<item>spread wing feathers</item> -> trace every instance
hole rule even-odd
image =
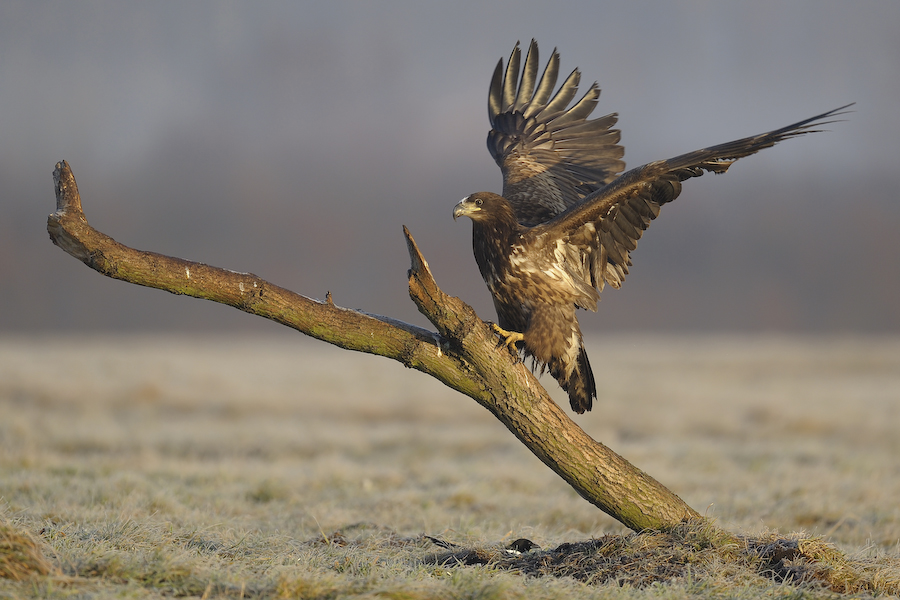
[[[534,234],[548,240],[561,240],[565,246],[567,270],[600,292],[606,283],[615,288],[620,287],[631,265],[630,252],[634,250],[643,232],[658,215],[661,206],[677,198],[681,191],[681,182],[708,172],[723,173],[739,158],[749,156],[788,138],[822,130],[816,128],[835,122],[829,119],[845,113],[847,105],[777,130],[684,154],[668,160],[658,161],[630,170],[605,187],[587,196],[583,202],[533,230]],[[596,300],[589,295],[583,295],[582,306],[596,310]]]
[[[517,42],[504,71],[502,58],[498,63],[491,82],[488,101],[489,117],[492,128],[488,135],[487,147],[503,173],[503,196],[512,204],[520,224],[533,226],[546,221],[581,201],[584,197],[612,181],[625,167],[622,157],[625,151],[619,144],[620,132],[611,128],[617,121],[616,113],[588,120],[598,101],[600,90],[595,82],[579,101],[567,108],[577,93],[581,73],[575,68],[553,96],[559,72],[559,54],[554,50],[538,82],[538,45],[532,40],[520,74],[521,51]]]

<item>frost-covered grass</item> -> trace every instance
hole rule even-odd
[[[387,359],[349,353],[293,335],[268,338],[214,337],[0,338],[0,565],[18,566],[21,576],[0,577],[0,597],[262,597],[513,598],[829,596],[814,584],[797,585],[762,575],[753,564],[729,561],[731,542],[700,540],[690,531],[677,540],[629,536],[623,527],[582,500],[473,401]],[[619,337],[592,340],[589,351],[602,393],[593,413],[576,419],[588,432],[664,483],[725,530],[755,538],[802,531],[823,549],[830,543],[853,559],[875,590],[898,590],[900,563],[900,338],[685,337]],[[612,540],[587,558],[573,557],[583,572],[552,570],[552,559],[514,562],[504,546],[525,537],[549,551],[565,543]],[[655,581],[628,578],[637,560],[690,563]],[[488,559],[459,567],[440,561],[459,549]],[[618,572],[603,560],[615,549],[629,558]],[[35,567],[12,562],[17,555],[3,548],[18,549]],[[612,578],[583,577],[606,569]],[[444,549],[429,538],[456,545]]]

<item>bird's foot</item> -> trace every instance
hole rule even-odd
[[[518,354],[519,350],[517,346],[517,342],[524,341],[524,336],[522,333],[506,331],[497,324],[492,324],[491,327],[494,332],[501,338],[501,342],[505,344],[513,353]]]

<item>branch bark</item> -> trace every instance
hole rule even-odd
[[[75,179],[67,162],[58,163],[53,174],[58,208],[48,219],[48,231],[54,244],[103,275],[141,285],[218,302],[270,319],[313,337],[346,349],[386,356],[432,376],[452,388],[470,396],[500,420],[532,452],[590,502],[634,531],[649,529],[669,530],[685,520],[701,517],[664,486],[585,433],[549,396],[530,371],[514,355],[498,345],[495,335],[466,303],[441,291],[407,227],[403,227],[410,255],[409,292],[418,309],[437,327],[437,333],[390,318],[335,306],[328,297],[325,303],[285,290],[250,273],[239,273],[173,257],[129,248],[91,227],[85,217]]]

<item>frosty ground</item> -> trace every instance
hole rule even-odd
[[[428,560],[442,550],[432,538],[467,547],[500,547],[520,537],[546,548],[626,533],[623,527],[580,498],[479,405],[422,374],[382,358],[345,352],[295,335],[235,336],[61,336],[0,338],[0,522],[35,539],[48,571],[22,580],[0,579],[0,595],[41,597],[186,595],[213,597],[650,597],[791,595],[799,589],[789,583],[726,575],[706,582],[679,579],[642,588],[527,575],[483,565],[451,567]],[[722,528],[744,534],[805,531],[856,557],[900,561],[900,339],[887,337],[719,336],[619,336],[589,339],[588,347],[601,395],[592,413],[574,418],[587,432],[663,483]],[[567,399],[547,376],[542,381],[564,407]],[[828,595],[811,586],[802,593]]]

